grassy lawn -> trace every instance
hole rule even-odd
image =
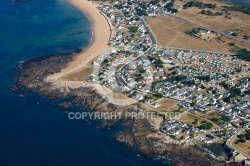
[[[200,126],[202,121],[206,120],[207,122],[211,122],[213,124],[213,128],[218,128],[219,126],[208,119],[206,118],[204,118],[196,114],[191,113],[187,112],[182,114],[181,115],[181,119],[180,117],[179,121],[189,124],[189,125],[197,127]]]
[[[223,121],[223,117],[216,111],[211,111],[204,114],[199,112],[196,113],[196,114],[201,117],[207,119],[211,120],[212,121],[217,124],[220,124],[226,122],[224,121],[225,119]]]

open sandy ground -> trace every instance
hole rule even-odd
[[[209,10],[213,12],[214,13],[218,12],[222,12],[224,14],[221,16],[210,16],[199,14],[202,9],[197,8],[195,7],[191,7],[187,9],[183,9],[178,12],[176,16],[189,21],[196,24],[204,26],[210,28],[220,31],[229,31],[229,30],[244,26],[250,25],[250,16],[241,12],[229,11],[230,15],[229,15],[231,19],[224,18],[225,14],[222,10],[225,9],[221,6],[230,6],[226,3],[224,3],[217,0],[198,0],[203,2],[204,3],[210,3],[215,4],[217,5],[215,9],[211,9],[205,8],[205,10]],[[182,4],[183,5],[190,1],[188,0],[177,0],[176,3]]]
[[[219,42],[216,38],[209,40],[211,41],[206,41],[199,38],[190,36],[185,33],[188,29],[189,30],[196,27],[175,20],[168,16],[158,16],[156,17],[145,17],[146,22],[148,23],[154,34],[157,40],[157,44],[160,46],[170,47],[174,47],[188,49],[217,52],[228,53],[232,53],[233,47],[228,44],[230,43],[234,43],[238,46],[242,48],[245,48],[250,49],[250,45],[245,43],[238,42],[228,38],[224,37],[220,37],[221,39]]]

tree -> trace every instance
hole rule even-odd
[[[248,40],[249,38],[249,36],[245,35],[244,34],[243,39]]]
[[[243,13],[248,14],[250,15],[250,7],[243,5],[234,5],[230,6],[223,6],[225,9],[233,11],[238,11]]]
[[[162,98],[164,96],[160,93],[157,93],[153,95],[158,98]]]
[[[159,0],[152,0],[150,3],[150,4],[155,5],[159,3]]]
[[[248,131],[245,135],[245,138],[248,140],[250,140],[250,133]]]
[[[205,3],[198,1],[190,1],[188,2],[183,6],[185,10],[186,9],[190,7],[197,7],[201,9],[205,8],[209,8],[213,9],[217,6],[215,5],[217,4]]]
[[[174,5],[175,0],[172,0],[163,7],[167,9],[167,10],[171,9]]]
[[[198,123],[198,119],[196,119],[191,123],[195,125]]]
[[[194,107],[196,104],[196,102],[193,102],[189,105],[192,107]]]
[[[192,29],[185,32],[185,33],[191,36],[195,36],[196,34],[200,32],[201,29],[199,28],[194,28]]]
[[[103,61],[104,63],[108,63],[110,61],[108,59],[104,59]]]
[[[146,72],[145,69],[141,68],[139,70],[140,73],[145,73]]]
[[[235,46],[235,43],[229,43],[230,46]]]
[[[221,117],[221,121],[222,119],[225,123],[226,122],[230,121],[230,117],[223,115]]]
[[[248,50],[244,48],[245,49],[241,49],[237,52],[236,56],[241,59],[248,61],[250,61],[250,51],[248,51]]]
[[[205,10],[201,10],[200,14],[201,13],[202,14],[206,14],[206,11]]]
[[[214,125],[210,122],[206,122],[202,124],[199,126],[200,129],[207,130],[211,129],[213,126]]]
[[[242,143],[245,143],[246,141],[246,139],[242,138],[241,137],[238,141]]]
[[[212,91],[213,94],[217,94],[217,89],[216,89]]]
[[[231,89],[230,88],[230,85],[228,84],[224,81],[219,84],[227,90]]]
[[[218,118],[212,118],[211,121],[216,123],[220,121],[219,120]]]
[[[245,137],[245,135],[243,134],[241,134],[236,136],[240,139],[244,139]]]
[[[211,79],[210,75],[207,75],[203,76],[197,76],[198,79],[201,80],[208,82],[212,80]]]
[[[232,92],[239,96],[241,94],[241,90],[239,88],[235,88],[231,90],[233,91]]]
[[[224,97],[224,101],[228,103],[230,103],[231,100],[230,97],[226,97],[225,99]]]

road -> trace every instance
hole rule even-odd
[[[239,128],[241,129],[237,129],[239,130],[232,136],[227,140],[226,145],[231,148],[235,150],[237,152],[242,154],[247,157],[250,157],[250,155],[249,155],[242,151],[234,147],[232,144],[234,140],[237,136],[238,135],[242,132],[246,130],[243,128]]]
[[[156,38],[154,36],[151,30],[142,17],[138,17],[140,18],[140,20],[146,29],[149,35],[151,41],[151,45],[150,48],[135,58],[131,59],[131,61],[130,61],[125,64],[119,69],[115,72],[118,73],[118,72],[123,70],[127,65],[138,59],[142,56],[143,56],[149,52],[151,52],[153,49],[155,44],[157,44]]]
[[[157,43],[157,41],[152,32],[150,28],[143,18],[144,17],[140,17],[139,16],[140,20],[146,29],[151,39],[152,45],[158,44]]]
[[[215,54],[219,54],[230,55],[234,55],[236,54],[230,53],[219,52],[207,51],[199,50],[195,50],[191,49],[193,50],[183,48],[175,47],[166,47],[166,48],[178,50],[185,51],[189,51],[201,53],[206,53]]]
[[[120,82],[122,85],[127,87],[131,89],[132,90],[134,90],[140,92],[149,94],[153,95],[157,93],[155,93],[146,91],[145,90],[136,88],[131,86],[120,76],[118,76],[119,74],[116,75],[117,82]],[[182,102],[184,101],[179,99],[168,97],[164,97],[164,98],[173,100],[181,102]]]
[[[134,90],[145,93],[151,94],[153,95],[154,93],[142,90],[142,89],[135,88],[129,85],[123,78],[120,71],[122,71],[127,65],[136,60],[142,56],[150,52],[151,52],[154,47],[155,44],[157,44],[157,41],[152,32],[150,28],[147,24],[142,17],[139,17],[142,23],[147,30],[151,40],[151,44],[150,48],[146,51],[142,53],[142,54],[123,65],[122,67],[115,72],[115,76],[118,82],[124,86],[126,86],[131,89]],[[172,18],[177,20],[188,24],[196,27],[200,27],[201,28],[209,31],[213,31],[217,33],[225,36],[232,39],[249,44],[250,44],[250,42],[242,39],[240,39],[228,34],[229,33],[217,31],[206,27],[201,26],[185,20],[183,20],[177,17],[173,16],[171,16]],[[244,131],[246,129],[238,129],[238,131],[231,137],[227,140],[226,145],[231,148],[234,149],[238,152],[248,157],[250,157],[250,156],[243,152],[239,150],[232,146],[233,139],[234,140],[237,136],[237,135]],[[233,54],[214,52],[198,50],[193,50],[191,51],[200,52],[205,52],[219,54],[224,54],[231,55]],[[173,48],[176,49],[189,51],[191,50],[180,48]],[[178,101],[183,101],[174,98],[166,97],[167,98],[172,99]]]
[[[142,56],[143,56],[152,51],[154,47],[157,43],[157,41],[153,33],[150,28],[142,17],[140,17],[139,16],[140,20],[146,29],[148,33],[151,40],[151,44],[150,48],[146,51],[142,53],[142,54],[135,58],[134,58],[130,61],[125,64],[119,69],[115,72],[115,74],[117,82],[121,83],[122,85],[127,87],[131,89],[132,90],[138,91],[143,93],[147,93],[152,95],[156,94],[151,92],[150,92],[142,90],[143,89],[139,89],[131,86],[122,78],[121,74],[120,70],[121,71],[128,65],[134,61],[138,59]],[[182,102],[183,100],[178,99],[169,97],[164,97],[170,99],[172,99],[173,100]],[[185,50],[184,48],[183,50]]]
[[[144,17],[139,17],[140,20],[146,29],[149,35],[151,42],[150,48],[138,56],[132,59],[128,62],[125,64],[115,72],[115,76],[117,81],[118,82],[124,86],[125,86],[133,90],[134,90],[145,93],[151,94],[153,95],[154,93],[142,90],[143,89],[137,89],[139,88],[132,87],[123,79],[121,75],[121,71],[128,65],[134,61],[138,59],[142,56],[143,56],[152,51],[154,47],[157,43],[157,41],[152,31],[148,25],[143,18]],[[178,19],[180,21],[187,22],[185,23],[192,24],[194,26],[199,26],[184,20],[182,20],[178,18],[173,16],[174,19]],[[210,51],[194,50],[191,51],[200,52],[204,52],[211,53]],[[178,101],[184,101],[182,100],[181,100],[169,97],[165,97],[167,98]],[[176,49],[188,51],[190,51],[191,50],[179,48],[173,48]],[[209,29],[205,27],[201,27],[204,29],[212,31],[212,29]],[[219,54],[223,54],[223,53],[214,52],[212,53]],[[229,53],[224,53],[224,54],[228,54]],[[169,48],[171,48],[170,46]],[[250,42],[249,43],[250,45]]]

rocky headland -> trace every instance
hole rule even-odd
[[[241,165],[236,163],[217,160],[209,155],[197,146],[191,144],[171,142],[166,135],[160,132],[153,119],[145,119],[124,118],[126,112],[136,112],[143,111],[135,105],[125,106],[120,106],[109,103],[106,99],[90,86],[76,86],[69,84],[65,85],[46,81],[47,76],[54,74],[65,68],[69,63],[75,59],[78,52],[67,55],[53,55],[29,60],[19,65],[17,70],[16,85],[15,89],[27,92],[34,92],[39,94],[52,100],[63,99],[63,102],[58,105],[61,107],[67,109],[73,105],[75,106],[82,107],[91,112],[119,112],[122,118],[118,119],[102,119],[100,125],[102,128],[108,127],[112,128],[115,125],[120,125],[120,131],[114,135],[115,140],[127,146],[131,149],[136,149],[142,156],[157,157],[161,156],[170,159],[172,165],[181,165],[185,166],[202,165]]]

